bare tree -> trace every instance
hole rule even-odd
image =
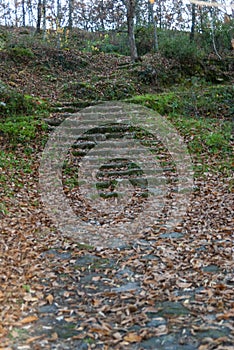
[[[22,12],[22,26],[25,27],[26,26],[25,19],[25,0],[21,0]]]
[[[139,59],[136,45],[134,29],[134,23],[136,8],[136,1],[138,0],[122,0],[126,7],[127,11],[127,18],[128,36],[130,48],[130,52],[131,58],[132,61],[136,61]]]
[[[153,6],[154,2],[153,1],[149,1],[148,5],[149,11],[149,19],[152,24],[153,24],[154,34],[154,50],[155,52],[158,51],[158,39],[157,30],[156,15],[155,15]]]
[[[56,26],[57,42],[57,48],[60,49],[61,45],[61,27],[62,13],[61,4],[61,0],[57,0],[57,7],[56,22]]]
[[[196,18],[196,6],[194,2],[192,5],[192,21],[190,35],[190,42],[194,41],[195,30]]]
[[[37,7],[37,18],[36,29],[36,33],[40,33],[41,27],[42,11],[42,0],[38,0]]]
[[[17,28],[19,21],[18,12],[19,2],[16,0],[14,0],[14,7],[15,21],[15,25]]]
[[[27,0],[27,7],[28,11],[27,9],[28,20],[29,26],[33,26],[35,18],[34,15],[34,10],[32,2],[32,0]]]
[[[68,5],[68,28],[71,30],[73,26],[73,18],[74,4],[74,0],[69,0]]]
[[[42,0],[42,9],[43,25],[43,38],[45,41],[46,37],[46,0]]]

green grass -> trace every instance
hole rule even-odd
[[[152,95],[148,94],[134,97],[126,101],[128,102],[140,104],[156,111],[167,118],[184,138],[195,165],[194,172],[198,175],[210,171],[220,172],[225,175],[229,176],[232,170],[233,164],[233,150],[231,145],[232,131],[232,122],[228,116],[231,116],[233,107],[231,102],[233,98],[233,87],[227,86],[214,87],[212,86],[207,86],[202,88],[193,90],[193,98],[189,89],[183,89],[177,92],[173,91],[163,93],[156,95]]]
[[[8,117],[4,119],[4,120],[0,122],[0,132],[1,132],[7,136],[12,144],[14,144],[24,142],[28,142],[33,140],[36,138],[37,134],[41,129],[45,131],[47,128],[46,124],[38,117],[34,116],[23,116],[19,115],[19,116]]]
[[[201,117],[199,118],[209,117],[230,118],[234,112],[233,102],[234,96],[234,87],[230,85],[211,86],[207,85],[203,86],[195,81],[187,81],[185,86],[177,86],[172,90],[157,94],[148,94],[136,96],[128,99],[127,102],[130,102],[143,105],[152,109],[163,115],[182,115],[188,117]]]

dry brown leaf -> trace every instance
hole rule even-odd
[[[44,335],[39,335],[41,336],[37,336],[29,338],[26,340],[26,344],[29,344],[35,341],[36,340],[40,339],[44,337]]]
[[[38,298],[36,297],[34,297],[29,293],[27,294],[23,297],[23,300],[29,302],[33,302],[38,301]]]
[[[168,333],[168,329],[166,325],[162,325],[158,326],[158,327],[154,329],[154,334],[158,336],[164,335]]]
[[[205,345],[200,345],[198,349],[199,350],[209,350],[210,349],[210,345],[208,344],[203,344]]]
[[[234,317],[234,309],[230,310],[229,311],[222,314],[218,314],[216,317],[217,320],[222,320],[226,319],[225,320],[230,318],[233,317]]]
[[[93,298],[92,303],[94,307],[99,307],[101,305],[102,301],[103,300],[98,299],[94,299]]]
[[[36,315],[32,315],[32,316],[25,317],[24,319],[20,320],[20,322],[23,326],[23,324],[27,324],[38,320],[38,317]]]
[[[138,342],[140,342],[142,339],[142,337],[136,333],[132,332],[130,333],[128,333],[125,337],[124,335],[124,340],[131,343]]]
[[[53,341],[58,339],[58,334],[55,332],[51,334],[51,336],[50,340]]]
[[[115,332],[113,335],[114,338],[118,340],[121,340],[123,336],[122,336],[120,332]]]
[[[7,332],[5,328],[4,327],[3,328],[1,324],[0,327],[0,336],[2,336],[6,334]]]
[[[93,278],[92,276],[92,281],[95,281],[93,282],[98,281],[101,279],[101,276],[94,276]]]
[[[72,336],[72,339],[75,339],[73,340],[78,339],[83,339],[87,336],[86,335],[85,333],[83,333],[76,335]]]
[[[77,319],[74,317],[67,317],[69,318],[65,318],[63,319],[67,322],[76,322]]]
[[[46,299],[50,305],[53,303],[54,298],[52,294],[49,294],[46,298]]]
[[[95,333],[96,333],[104,335],[108,335],[110,334],[110,330],[105,328],[99,327],[92,327],[94,328],[90,328],[90,332]]]
[[[183,288],[183,289],[191,287],[192,283],[182,282],[177,282],[176,284],[179,288]]]

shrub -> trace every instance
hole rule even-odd
[[[153,26],[148,26],[146,27],[140,27],[136,28],[136,43],[139,55],[145,55],[146,53],[153,52],[154,50],[154,31]]]
[[[39,130],[46,130],[46,125],[40,118],[33,116],[16,116],[14,117],[10,117],[6,118],[3,122],[0,122],[0,132],[4,134],[11,140],[12,144],[14,144],[22,142],[28,142],[36,138],[37,134]]]
[[[173,33],[173,36],[165,32],[160,34],[159,41],[159,49],[166,58],[172,58],[177,59],[181,62],[186,63],[196,62],[200,59],[204,57],[204,53],[203,50],[199,49],[195,42],[190,42],[189,34],[183,33]]]
[[[17,47],[10,48],[8,49],[8,53],[11,58],[15,60],[21,60],[30,59],[34,57],[34,54],[30,48],[21,47],[15,46]]]
[[[23,114],[27,115],[35,113],[37,111],[43,112],[45,111],[47,107],[45,102],[35,98],[29,95],[23,95],[19,93],[14,91],[8,87],[0,81],[0,114],[3,118],[10,115],[14,115]]]

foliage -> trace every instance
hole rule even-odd
[[[7,31],[5,31],[1,29],[0,30],[0,51],[4,49],[6,45],[7,37]]]
[[[168,92],[164,92],[156,95],[154,94],[148,94],[136,96],[128,100],[134,103],[139,103],[158,111],[161,115],[183,115],[187,117],[195,116],[196,117],[223,117],[230,118],[233,113],[233,107],[232,103],[234,95],[234,87],[229,85],[209,86],[205,85],[203,86],[194,79],[187,82],[188,86],[182,87],[176,87]]]
[[[177,59],[181,62],[191,63],[192,62],[196,62],[204,57],[204,51],[198,47],[196,43],[190,41],[188,33],[178,32],[171,32],[167,31],[165,32],[160,32],[159,37],[159,49],[166,58],[172,58]]]
[[[232,108],[233,88],[226,86],[214,88],[207,88],[203,91],[197,91],[195,95],[191,95],[184,91],[176,92],[163,93],[156,95],[146,95],[136,96],[128,100],[129,102],[141,104],[150,108],[167,117],[175,126],[188,143],[188,147],[190,151],[196,159],[201,159],[206,154],[207,157],[214,156],[218,158],[220,163],[219,167],[212,170],[219,171],[221,167],[225,174],[229,174],[233,166],[231,141],[232,135],[232,122],[229,117],[231,116],[230,109]],[[195,171],[199,174],[207,169],[204,163],[199,162],[205,166],[195,166]],[[222,117],[225,115],[226,111],[226,120]]]
[[[144,55],[145,54],[153,51],[154,45],[153,39],[154,37],[153,26],[142,26],[136,28],[136,42],[138,51],[140,55]]]
[[[220,22],[222,21],[217,21],[216,26],[215,36],[216,44],[218,49],[221,53],[225,51],[227,52],[231,50],[229,49],[232,49],[231,42],[232,37],[233,39],[234,31],[234,18],[232,19],[227,20],[229,21]]]
[[[16,61],[20,60],[24,60],[31,59],[34,57],[34,54],[30,48],[21,47],[19,46],[15,46],[17,47],[10,48],[7,50],[9,55],[12,59]]]
[[[214,22],[214,39],[217,49],[221,54],[230,53],[230,50],[232,50],[231,41],[233,34],[234,19],[228,18],[230,19],[222,21],[217,18]],[[201,29],[198,25],[197,32],[195,38],[197,45],[201,46],[206,53],[208,54],[214,51],[212,37],[212,31],[210,27],[210,23],[208,19]]]
[[[94,53],[94,54],[99,52],[108,53],[117,53],[123,55],[128,55],[129,53],[128,41],[126,33],[119,33],[111,32],[111,31],[104,34],[102,33],[95,33],[89,34],[89,39],[84,42],[83,41],[83,46],[82,50],[85,52],[90,52]]]
[[[9,138],[13,143],[30,141],[34,139],[35,139],[36,136],[39,129],[41,128],[45,130],[46,129],[46,125],[39,119],[32,116],[16,116],[14,117],[10,117],[6,118],[3,122],[0,122],[0,132],[1,132],[9,137]]]
[[[46,102],[40,99],[33,97],[29,95],[24,95],[17,92],[10,88],[5,84],[0,81],[0,113],[2,117],[10,116],[18,114],[23,114],[28,115],[36,112],[41,113],[45,112],[47,108]]]
[[[8,136],[11,141],[15,143],[33,140],[36,136],[38,129],[46,127],[39,116],[47,114],[48,107],[46,103],[42,100],[38,98],[33,97],[29,95],[23,95],[11,89],[4,84],[0,82],[0,100],[1,98],[0,107],[1,118],[0,121],[0,132]]]

